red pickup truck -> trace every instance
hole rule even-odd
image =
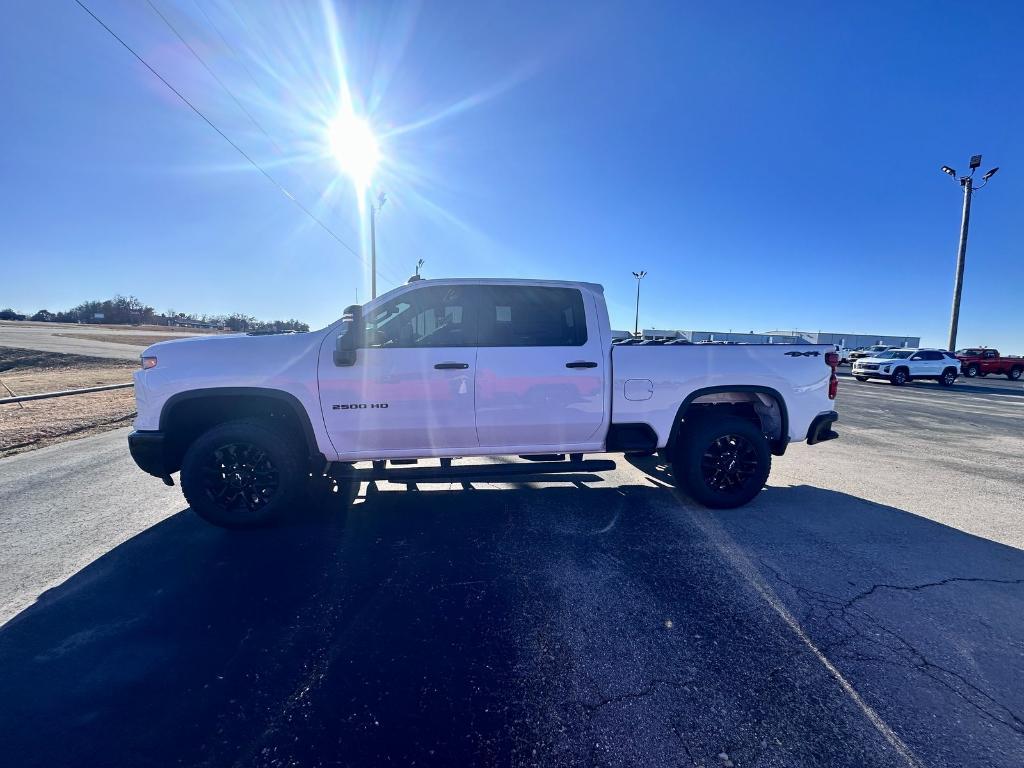
[[[1019,380],[1024,372],[1024,358],[1018,357],[1001,357],[998,350],[989,348],[967,348],[955,352],[956,358],[960,361],[963,374],[968,377],[985,376],[991,373],[1005,375],[1011,380]]]

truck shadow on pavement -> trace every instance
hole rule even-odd
[[[738,766],[757,762],[840,766],[892,765],[892,748],[764,597],[765,586],[923,762],[1011,766],[1022,754],[1021,629],[1024,553],[898,510],[816,487],[770,488],[744,509],[716,513],[687,505],[659,485],[662,469],[655,459],[633,461],[649,475],[641,484],[602,488],[591,476],[548,488],[474,486],[468,491],[381,492],[362,497],[348,513],[240,535],[210,528],[185,509],[109,551],[0,628],[0,738],[11,766],[294,765],[680,764],[719,764],[723,752]]]

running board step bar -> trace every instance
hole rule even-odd
[[[404,483],[456,480],[481,480],[514,476],[527,476],[584,472],[600,472],[613,470],[617,467],[615,461],[610,459],[592,459],[575,461],[547,461],[522,463],[402,468],[379,468],[375,466],[363,470],[344,465],[333,467],[330,473],[335,479],[364,481],[379,480]]]

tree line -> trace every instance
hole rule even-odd
[[[86,301],[70,309],[52,312],[45,308],[31,315],[23,314],[9,308],[0,309],[0,320],[29,320],[45,322],[128,324],[134,325],[145,324],[176,326],[209,326],[234,331],[309,331],[309,325],[296,319],[262,321],[251,315],[240,313],[221,315],[186,313],[171,308],[160,314],[134,296],[115,295],[112,299]]]

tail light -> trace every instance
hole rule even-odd
[[[828,397],[832,400],[836,399],[838,388],[838,379],[836,373],[836,368],[840,362],[840,358],[838,352],[827,352],[825,355],[825,361],[831,370],[828,389]]]

